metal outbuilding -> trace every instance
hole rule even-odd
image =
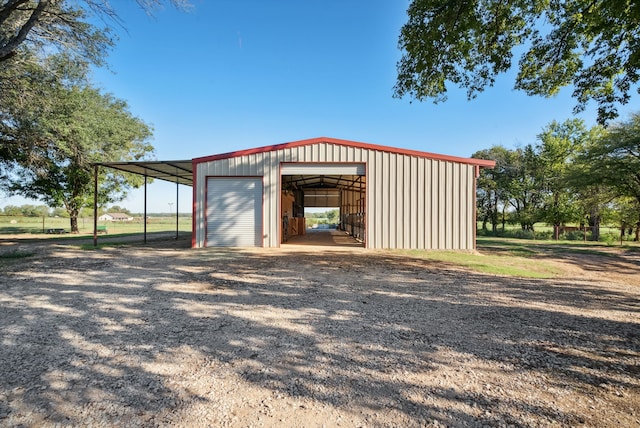
[[[493,167],[494,161],[441,155],[425,152],[323,137],[192,159],[193,211],[192,247],[236,246],[279,247],[283,238],[283,218],[296,219],[303,217],[305,207],[340,207],[340,227],[348,233],[362,240],[366,248],[431,249],[471,250],[475,248],[476,217],[475,212],[476,180],[480,167]]]

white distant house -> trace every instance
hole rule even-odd
[[[115,222],[113,221],[125,222],[132,221],[133,217],[127,214],[123,213],[106,213],[98,217],[98,220],[103,221],[108,221]]]

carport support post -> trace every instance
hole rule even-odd
[[[145,170],[144,181],[144,213],[143,217],[144,231],[144,242],[146,245],[147,241],[147,177],[146,172]]]
[[[94,164],[94,204],[93,209],[94,213],[93,214],[94,225],[93,232],[93,239],[94,247],[97,247],[97,225],[98,217],[97,213],[98,209],[97,210],[98,204],[98,168],[99,168],[97,164]]]
[[[176,180],[176,204],[175,202],[176,208],[176,235],[175,239],[177,240],[178,239],[179,229],[179,204],[178,206],[179,200],[179,183],[177,178]],[[176,178],[177,176],[177,168],[176,170]]]

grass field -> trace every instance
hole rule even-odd
[[[573,256],[588,255],[598,256],[606,258],[615,258],[616,254],[606,249],[617,248],[620,252],[640,253],[640,243],[626,242],[621,246],[600,242],[565,241],[516,239],[493,237],[477,237],[477,252],[473,253],[450,251],[435,251],[401,250],[399,252],[426,259],[464,267],[480,272],[492,274],[531,278],[553,278],[561,274],[558,266],[548,260],[549,255],[560,258]]]
[[[69,218],[55,217],[22,217],[2,216],[0,219],[0,235],[17,234],[39,234],[46,235],[49,229],[63,229],[68,233],[70,230],[70,222]],[[98,221],[98,225],[106,227],[108,234],[135,234],[144,232],[144,225],[141,220],[127,222],[118,222]],[[153,217],[148,220],[147,227],[147,232],[176,231],[176,217]],[[79,234],[93,234],[93,218],[78,218]],[[178,230],[184,232],[191,231],[192,225],[191,217],[179,217],[178,226]]]

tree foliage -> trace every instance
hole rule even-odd
[[[519,223],[523,230],[533,230],[535,224],[541,222],[555,226],[556,238],[560,227],[569,224],[589,225],[593,240],[598,240],[600,225],[605,219],[618,225],[622,228],[635,227],[635,240],[640,240],[640,163],[640,112],[625,122],[616,123],[608,128],[597,126],[588,129],[581,120],[572,119],[561,123],[555,121],[546,126],[537,137],[537,143],[511,150],[498,146],[476,152],[473,157],[496,160],[496,167],[482,169],[477,182],[477,205],[478,221],[482,221],[484,230],[490,221],[495,233],[500,216],[504,225],[507,216],[512,223]]]
[[[640,3],[633,0],[478,0],[459,1],[439,0],[413,0],[408,10],[408,20],[401,30],[399,46],[403,54],[397,65],[398,77],[394,92],[398,98],[407,95],[418,100],[433,99],[437,102],[446,100],[447,82],[466,89],[469,100],[495,82],[496,76],[509,70],[513,66],[515,51],[525,50],[519,60],[515,87],[530,95],[553,96],[562,88],[570,85],[574,87],[573,95],[577,102],[574,111],[581,112],[590,100],[598,104],[598,121],[603,124],[618,116],[617,106],[628,103],[633,89],[638,89],[640,62]]]
[[[612,189],[616,197],[631,199],[636,202],[632,204],[625,203],[624,206],[640,206],[640,112],[631,116],[629,120],[615,124],[588,148],[583,157],[583,161],[586,165],[585,170],[585,179],[588,183],[604,185]],[[624,216],[625,222],[636,225],[636,239],[640,241],[640,209],[635,214],[635,219],[631,222],[628,215]]]
[[[576,156],[582,153],[592,135],[592,131],[588,130],[582,120],[574,119],[559,123],[554,121],[546,127],[538,137],[539,142],[536,147],[537,157],[539,161],[539,172],[538,180],[544,196],[542,211],[542,220],[553,225],[556,238],[560,226],[569,222],[580,221],[582,214],[577,203],[577,193],[571,188],[569,178],[571,166],[574,162]]]
[[[114,44],[107,28],[98,28],[87,21],[91,11],[106,15],[115,16],[106,2],[87,0],[84,8],[79,7],[76,2],[53,0],[1,0],[0,5],[0,64],[21,53],[25,53],[42,55],[51,52],[63,52],[82,60],[101,65],[104,60],[104,53]]]
[[[81,209],[93,201],[93,163],[111,161],[127,161],[144,159],[154,150],[146,140],[151,136],[151,130],[145,123],[131,115],[125,102],[91,87],[82,78],[84,72],[66,58],[51,57],[46,67],[32,66],[33,77],[50,75],[46,70],[57,69],[57,75],[65,75],[64,79],[27,79],[30,89],[26,98],[18,96],[6,101],[0,122],[0,138],[5,139],[2,158],[4,166],[3,177],[9,192],[40,200],[52,207],[64,206],[71,217],[71,231],[77,231],[77,217]],[[102,171],[99,195],[101,205],[124,198],[129,187],[141,185],[141,177]]]
[[[85,0],[81,1],[59,0],[0,0],[0,63],[25,53],[43,55],[47,55],[52,52],[63,53],[76,59],[103,66],[106,51],[113,46],[114,40],[109,25],[120,24],[117,13],[107,0]],[[166,2],[162,0],[136,0],[145,11],[150,12],[162,6]],[[179,8],[186,8],[189,0],[170,0],[170,3]],[[92,22],[102,22],[106,24],[103,28],[96,27]]]

